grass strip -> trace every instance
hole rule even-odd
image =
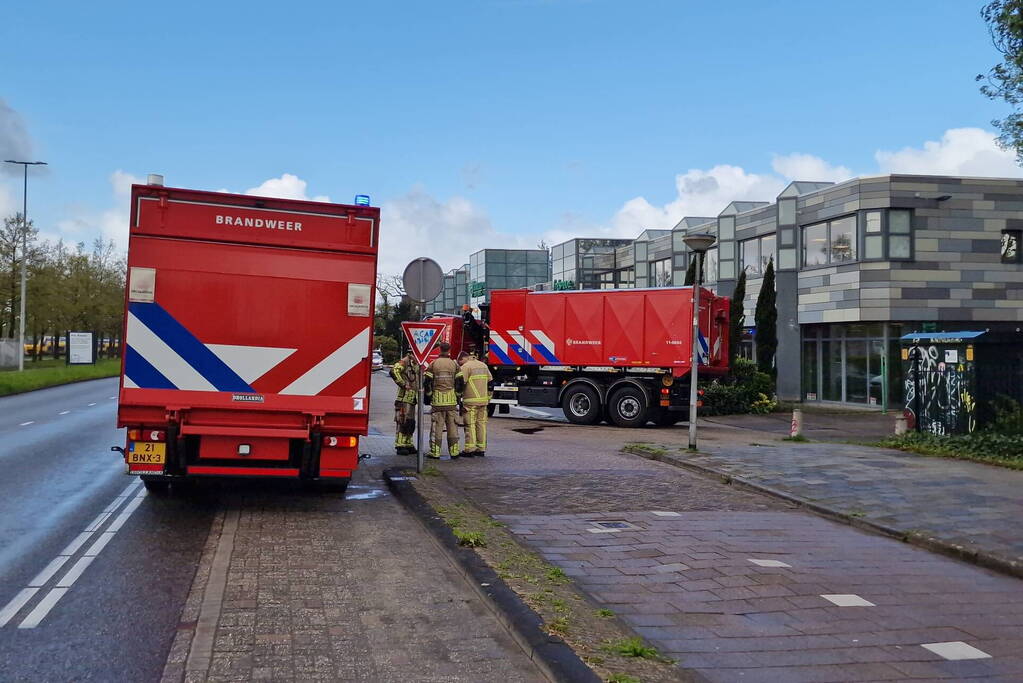
[[[16,370],[0,372],[0,396],[16,394],[48,387],[95,379],[117,376],[120,371],[120,359],[104,359],[93,365],[49,365],[45,367],[34,368],[30,363],[22,373]]]

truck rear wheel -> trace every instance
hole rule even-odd
[[[493,417],[496,411],[497,405],[492,403],[491,403],[487,405],[487,413],[488,417]]]
[[[563,395],[561,405],[566,418],[574,424],[591,425],[597,422],[601,415],[601,407],[598,393],[591,386],[584,384],[578,384],[567,389]]]
[[[618,427],[641,427],[647,422],[649,413],[648,399],[645,392],[633,386],[625,386],[615,391],[611,396],[608,406],[608,412],[612,422]]]

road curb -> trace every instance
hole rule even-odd
[[[517,595],[476,552],[459,545],[451,529],[429,503],[415,488],[403,468],[391,468],[384,471],[383,476],[388,486],[397,499],[418,518],[453,559],[456,567],[524,650],[530,658],[551,681],[570,683],[599,683],[600,679],[563,640],[543,631],[543,619]]]
[[[1023,563],[983,550],[971,548],[912,530],[904,530],[863,519],[776,488],[757,483],[715,468],[682,460],[661,449],[653,450],[637,445],[626,445],[621,451],[719,479],[726,484],[771,496],[790,503],[826,518],[851,526],[860,530],[884,536],[959,560],[1017,578],[1023,578]]]

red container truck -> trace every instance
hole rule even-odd
[[[164,491],[170,483],[194,477],[273,477],[318,482],[343,491],[357,466],[359,436],[367,434],[379,217],[379,208],[217,193],[148,185],[132,186],[123,356],[117,425],[128,429],[123,453],[128,473],[140,475],[148,489]]]
[[[684,419],[689,406],[692,341],[693,287],[555,292],[533,292],[525,289],[492,291],[488,320],[487,360],[496,381],[492,405],[561,407],[570,422],[591,425],[603,419],[624,427],[638,427],[650,421],[666,426]],[[721,376],[728,372],[729,300],[700,288],[700,375]]]

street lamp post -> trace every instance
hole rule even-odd
[[[18,365],[19,372],[24,370],[24,347],[25,341],[26,307],[27,267],[28,263],[27,240],[27,171],[29,165],[47,165],[46,162],[36,161],[32,162],[11,160],[5,160],[5,163],[9,163],[22,165],[24,173],[23,196],[22,229],[23,235],[21,273],[20,282],[20,309],[19,326]]]
[[[697,450],[697,413],[698,383],[700,287],[702,283],[702,272],[705,252],[711,248],[717,239],[713,235],[704,233],[697,233],[685,236],[684,241],[690,251],[694,252],[697,260],[696,264],[692,298],[693,302],[692,339],[690,385],[689,450]]]

